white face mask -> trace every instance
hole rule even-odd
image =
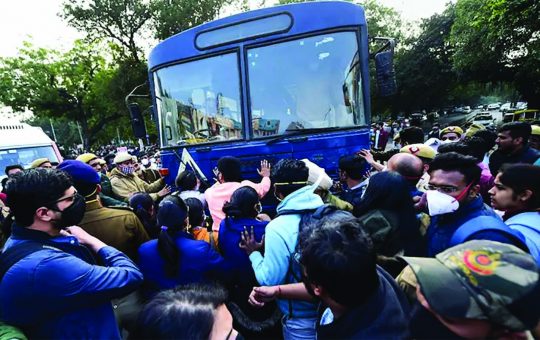
[[[426,196],[429,214],[431,216],[440,215],[455,212],[459,207],[459,201],[455,198],[449,195],[440,192],[436,190],[426,190]]]
[[[141,161],[142,165],[147,166],[149,164],[149,160],[147,159],[142,159]]]

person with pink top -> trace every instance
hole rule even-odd
[[[270,176],[270,164],[265,160],[261,161],[261,167],[258,171],[262,178],[261,183],[256,183],[246,180],[242,180],[241,167],[240,160],[234,157],[226,156],[218,160],[216,175],[217,181],[214,185],[207,189],[205,193],[205,198],[213,221],[212,230],[218,232],[221,221],[225,218],[225,214],[222,209],[225,202],[229,201],[234,191],[240,187],[245,186],[249,186],[256,190],[260,198],[264,197],[269,190],[271,185]]]

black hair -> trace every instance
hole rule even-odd
[[[130,334],[129,339],[184,339],[205,340],[209,339],[215,320],[216,309],[227,302],[227,293],[222,287],[214,284],[189,284],[160,292],[148,302],[139,314],[136,329]]]
[[[239,159],[235,157],[230,156],[226,156],[219,159],[217,167],[222,175],[225,182],[242,182],[241,164]]]
[[[73,177],[68,174],[72,179],[73,183],[73,186],[76,188],[77,192],[84,196],[86,201],[92,200],[95,199],[98,194],[97,187],[97,185],[93,183],[89,183],[85,181],[74,180]]]
[[[0,185],[1,183],[2,189],[2,191],[0,192],[5,193],[6,188],[6,184],[9,179],[9,177],[6,177],[2,179]]]
[[[438,154],[441,154],[450,152],[454,152],[458,153],[462,155],[468,155],[470,151],[470,149],[468,145],[463,142],[459,141],[459,142],[444,143],[439,146],[437,150]]]
[[[354,180],[359,180],[363,179],[366,175],[367,170],[367,161],[362,157],[355,155],[348,155],[342,156],[339,160],[339,169],[347,173],[347,176]]]
[[[420,231],[420,224],[417,218],[413,200],[410,191],[410,187],[406,180],[397,172],[385,171],[376,174],[370,177],[370,180],[361,201],[354,208],[353,213],[356,217],[360,217],[374,210],[383,210],[390,211],[396,214],[399,218],[397,229],[400,235],[402,241],[402,245],[406,255],[413,256],[419,256],[423,248]]]
[[[22,171],[24,170],[23,166],[18,164],[13,164],[15,165],[9,165],[5,167],[5,175],[7,176],[9,172],[10,171],[16,169],[20,169]]]
[[[484,130],[480,130],[474,133],[473,137],[477,137],[482,139],[485,141],[487,150],[486,152],[490,150],[495,146],[497,137],[497,134],[493,131],[486,129]]]
[[[193,227],[198,227],[203,225],[204,219],[204,208],[203,204],[199,199],[192,197],[184,199],[185,203],[189,209],[188,216],[190,225]]]
[[[491,149],[490,144],[483,139],[479,137],[474,136],[466,139],[463,143],[468,146],[468,152],[467,154],[475,158],[478,162],[482,162],[486,153]]]
[[[157,245],[159,254],[164,260],[164,268],[165,274],[169,277],[174,277],[178,274],[181,254],[174,240],[174,235],[180,231],[185,227],[185,220],[188,215],[188,208],[182,199],[175,195],[169,195],[160,202],[157,215],[158,224],[161,228],[158,238]]]
[[[154,201],[148,193],[144,192],[139,192],[132,195],[129,199],[128,203],[142,223],[150,238],[154,239],[158,237],[159,231],[157,226],[156,215],[152,216],[150,211],[154,205]]]
[[[337,218],[328,217],[321,219],[317,227],[302,231],[310,235],[303,235],[300,261],[306,272],[305,285],[312,284],[320,285],[334,301],[341,305],[348,307],[355,307],[363,304],[375,293],[379,285],[379,280],[376,268],[376,257],[370,237],[363,231],[359,222],[351,216],[346,218],[336,214]]]
[[[450,152],[446,153],[438,154],[430,165],[428,173],[431,173],[437,170],[450,171],[457,171],[464,175],[466,183],[474,185],[478,183],[481,175],[481,170],[476,159],[474,157],[462,155],[455,152]]]
[[[7,181],[6,186],[7,204],[10,208],[14,216],[17,223],[23,226],[30,226],[34,221],[34,216],[37,209],[44,206],[50,206],[50,204],[63,196],[65,192],[72,186],[72,182],[69,176],[65,172],[54,169],[34,168],[36,169],[29,169],[14,175]]]
[[[499,129],[499,132],[504,132],[508,131],[508,132],[512,139],[515,139],[519,137],[523,138],[523,144],[527,144],[529,139],[532,132],[531,125],[525,122],[511,122],[503,124]]]
[[[239,188],[234,191],[229,202],[226,202],[223,207],[223,211],[227,217],[238,218],[255,218],[258,214],[254,207],[259,201],[259,197],[255,189],[248,186],[244,186]]]
[[[197,182],[197,178],[194,172],[187,170],[186,170],[182,172],[176,177],[175,184],[177,186],[180,191],[193,190],[196,188]]]
[[[399,134],[399,138],[402,145],[406,145],[424,143],[424,134],[423,130],[419,127],[413,126],[403,129]]]
[[[271,173],[272,182],[275,186],[275,190],[285,196],[305,186],[309,177],[309,170],[305,163],[296,159],[281,159],[272,168]]]
[[[505,186],[509,187],[513,190],[515,198],[526,190],[530,190],[532,194],[531,198],[526,202],[529,209],[536,209],[540,208],[540,167],[528,164],[504,164],[499,171],[500,175],[500,182]]]

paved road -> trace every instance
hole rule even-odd
[[[476,114],[478,114],[481,110],[474,110],[469,114],[453,114],[441,116],[437,121],[443,126],[445,126],[453,124],[457,125],[461,125],[468,121],[473,119]],[[496,124],[502,122],[503,114],[499,110],[495,111],[489,111],[496,120]]]

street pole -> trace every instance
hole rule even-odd
[[[76,124],[77,123],[78,132],[80,137],[81,143],[83,145],[83,149],[85,147],[84,143],[81,129],[80,124],[77,120]]]
[[[52,121],[52,119],[48,120],[50,121],[50,124],[53,136],[55,142],[57,142],[57,139],[54,128]]]

